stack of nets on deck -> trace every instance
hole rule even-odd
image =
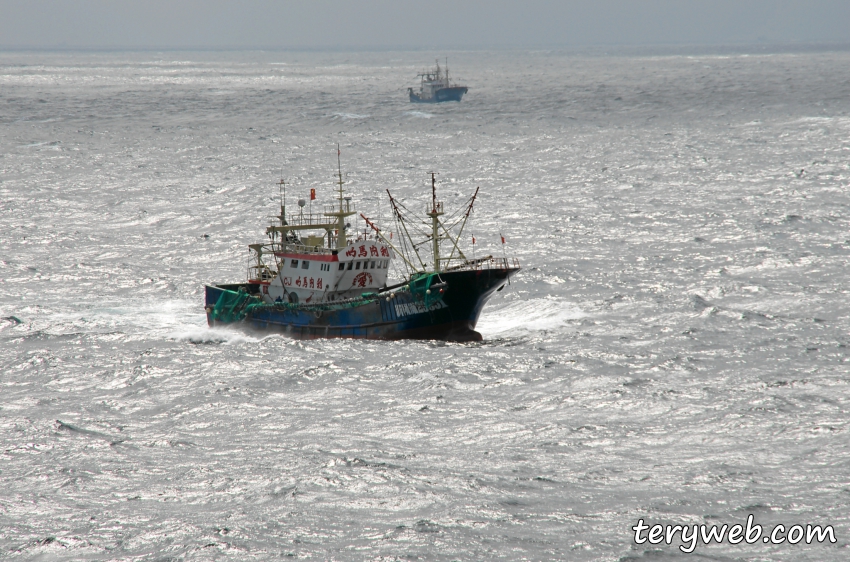
[[[375,301],[380,297],[375,293],[364,293],[358,298],[312,304],[303,302],[299,304],[286,302],[265,303],[261,298],[249,295],[245,290],[237,291],[222,290],[218,299],[210,314],[213,320],[224,323],[238,322],[251,313],[276,310],[285,310],[310,312],[338,310],[357,307]]]
[[[439,281],[439,276],[435,273],[423,274],[411,280],[409,284],[409,290],[414,299],[423,302],[426,308],[442,299],[442,295],[439,290],[429,290],[435,281]]]
[[[252,296],[243,290],[236,292],[223,289],[218,299],[210,314],[213,320],[224,323],[229,323],[238,321],[242,319],[247,315],[249,307],[263,303],[260,299]]]
[[[271,304],[264,302],[261,298],[248,294],[243,288],[238,291],[222,290],[220,295],[210,314],[213,320],[224,323],[230,323],[240,321],[250,314],[266,311],[283,310],[311,312],[339,310],[358,307],[375,301],[381,297],[376,293],[370,292],[364,293],[358,298],[312,304],[308,303],[292,303],[279,301]],[[421,274],[411,280],[407,287],[414,299],[421,302],[428,308],[443,298],[440,290],[429,290],[434,283],[440,281],[438,274]]]

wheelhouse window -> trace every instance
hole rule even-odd
[[[354,263],[355,262],[349,262],[348,265],[347,269],[350,270],[352,270]]]
[[[342,270],[346,269],[345,268],[345,264],[343,263],[339,263],[339,268],[337,269]]]
[[[302,260],[301,268],[304,269],[309,269],[310,262],[306,260]]]
[[[297,268],[299,263],[299,260],[295,259],[294,258],[291,262],[290,266],[293,268]]]
[[[356,266],[355,269],[358,270],[359,270],[361,266],[361,262],[357,261],[359,262],[356,262]]]
[[[370,264],[370,269],[375,269],[376,262],[375,261],[371,261]]]

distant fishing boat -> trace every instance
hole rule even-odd
[[[450,84],[448,66],[446,58],[446,62],[445,73],[441,68],[437,59],[435,69],[421,73],[416,76],[420,78],[420,86],[419,93],[414,93],[413,88],[408,88],[410,102],[419,103],[435,103],[449,101],[455,101],[460,102],[463,96],[468,90],[467,86],[455,85]]]
[[[299,200],[300,212],[287,215],[284,195],[276,221],[266,229],[267,242],[248,245],[254,256],[247,270],[247,280],[241,283],[206,285],[205,306],[209,326],[235,325],[255,329],[281,332],[296,338],[433,339],[456,341],[477,341],[482,339],[475,327],[484,304],[521,268],[515,259],[491,257],[470,258],[460,248],[459,242],[479,191],[470,198],[466,207],[452,214],[450,223],[443,223],[443,203],[436,199],[436,178],[431,174],[432,196],[425,213],[423,240],[414,240],[409,233],[423,226],[423,218],[417,218],[388,192],[399,236],[394,239],[361,213],[367,227],[365,231],[349,239],[346,218],[357,213],[351,198],[344,196],[340,164],[336,204],[326,206],[322,214],[303,213],[305,200]],[[406,274],[402,281],[389,284],[388,277],[391,260],[401,258]],[[306,235],[311,231],[320,231],[319,235]]]

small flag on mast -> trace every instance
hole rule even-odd
[[[476,237],[472,236],[472,244],[474,245],[476,242],[475,238]]]
[[[504,236],[500,233],[501,243],[504,244],[505,244],[506,241]]]
[[[316,193],[315,188],[311,188],[310,191],[310,199],[311,201],[316,199]]]

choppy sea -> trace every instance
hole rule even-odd
[[[448,52],[452,77],[471,88],[461,103],[409,104],[406,89],[440,52],[215,52],[0,53],[0,558],[35,560],[274,560],[289,557],[325,560],[837,561],[850,559],[850,51],[605,53],[513,52]],[[278,209],[278,180],[287,179],[290,202],[316,188],[321,203],[331,198],[338,142],[348,190],[360,210],[387,221],[386,188],[413,209],[428,201],[431,170],[447,207],[461,204],[481,186],[469,233],[475,253],[516,256],[524,269],[487,305],[478,327],[485,341],[471,344],[412,341],[295,340],[206,327],[202,284],[243,280],[252,244]],[[639,520],[675,524],[741,524],[750,513],[762,525],[833,524],[836,544],[712,544],[685,555],[675,545],[635,544],[632,528]]]

